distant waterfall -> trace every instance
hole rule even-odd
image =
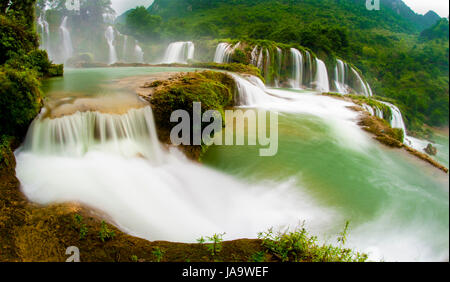
[[[62,21],[61,26],[60,24],[60,29],[62,41],[62,46],[63,50],[62,55],[62,60],[65,64],[69,58],[70,59],[73,55],[74,50],[73,47],[70,33],[67,27],[67,22],[68,18],[69,17],[65,16]]]
[[[303,56],[300,51],[294,48],[291,48],[290,50],[292,58],[292,69],[291,86],[292,88],[296,88],[298,89],[302,87],[303,83],[303,67],[304,65],[303,60]]]
[[[323,93],[328,92],[330,91],[329,84],[328,74],[327,69],[325,63],[321,60],[316,58],[316,62],[317,68],[316,72],[315,85],[316,90],[317,90]]]
[[[51,49],[50,42],[50,38],[49,25],[45,18],[45,14],[41,14],[37,20],[38,25],[40,28],[41,34],[41,38],[40,47],[45,50],[47,51],[48,55],[51,60],[53,59],[53,55],[50,49]]]
[[[353,68],[351,68],[351,69],[353,73],[357,79],[359,85],[363,95],[368,97],[372,96],[371,89],[369,92],[369,88],[367,83],[363,80],[358,72]]]
[[[126,35],[124,35],[124,40],[122,53],[122,57],[125,62],[127,58],[128,48],[128,36]]]
[[[189,59],[190,60],[194,60],[195,46],[193,42],[176,42],[169,44],[169,45],[165,53],[162,63],[169,64],[176,63],[187,64]]]
[[[342,60],[338,59],[337,58],[335,69],[335,78],[334,82],[337,92],[341,94],[348,94],[348,91],[346,83],[346,70],[347,66]]]
[[[106,39],[109,47],[109,57],[108,64],[110,64],[110,65],[115,63],[118,61],[117,54],[114,44],[115,38],[115,31],[113,27],[111,26],[109,26],[106,31],[105,34]]]
[[[276,50],[276,75],[274,79],[274,85],[275,87],[279,87],[282,68],[283,58],[283,53],[281,49],[277,47]]]
[[[231,48],[231,44],[225,43],[219,43],[216,49],[214,60],[215,63],[225,63],[229,61],[229,57],[231,56],[230,52],[229,52],[232,47]]]
[[[263,66],[263,59],[264,55],[263,53],[263,49],[261,46],[260,51],[258,57],[256,66],[261,70],[262,70]]]
[[[134,51],[137,64],[138,63],[144,63],[144,53],[141,47],[139,46],[137,40],[136,42]]]
[[[252,51],[251,54],[251,59],[250,63],[255,66],[257,66],[258,60],[258,53],[259,47],[257,46],[255,46]]]
[[[143,155],[149,159],[154,159],[158,157],[160,153],[159,145],[153,120],[153,115],[150,107],[138,109],[132,109],[125,115],[107,114],[96,112],[78,112],[72,115],[54,119],[46,118],[43,119],[39,118],[34,121],[29,130],[24,147],[25,150],[41,154],[53,154],[80,157],[84,155],[92,149],[97,149],[103,146],[106,150],[112,150],[127,156]]]

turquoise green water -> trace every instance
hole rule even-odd
[[[375,142],[364,152],[341,144],[334,135],[332,129],[318,117],[288,114],[279,116],[279,152],[274,158],[263,158],[258,156],[258,148],[246,146],[215,146],[209,149],[203,159],[207,165],[251,183],[275,181],[281,183],[294,180],[298,189],[304,191],[320,206],[333,209],[342,219],[351,221],[349,244],[360,250],[369,252],[376,257],[391,260],[448,260],[449,213],[448,186],[448,176],[429,168],[400,152],[386,149]],[[331,236],[341,228],[343,222],[336,222],[331,231],[323,231]],[[318,232],[331,227],[321,227]]]
[[[436,143],[436,147],[438,150],[438,152],[435,158],[437,160],[448,168],[449,166],[449,136],[442,135],[438,134],[434,137]]]
[[[362,251],[369,252],[374,259],[399,260],[448,260],[449,244],[449,209],[448,176],[398,151],[387,149],[374,142],[362,147],[343,140],[329,123],[315,116],[303,114],[281,114],[279,118],[279,150],[276,156],[269,158],[259,157],[258,147],[242,146],[212,146],[203,158],[206,165],[249,184],[262,183],[276,186],[280,184],[287,183],[308,197],[317,209],[331,210],[334,222],[330,224],[327,218],[305,223],[311,226],[311,231],[325,240],[332,240],[342,228],[346,219],[351,221],[351,231],[349,237],[349,246]],[[99,69],[66,69],[65,77],[48,80],[44,84],[44,90],[50,100],[72,97],[78,98],[91,97],[121,97],[117,94],[135,95],[129,90],[111,88],[117,79],[164,72],[191,71],[186,68],[104,68]],[[437,157],[448,165],[448,137],[437,140],[446,150],[441,148]],[[299,222],[308,218],[306,210],[298,216]]]
[[[45,81],[43,85],[44,92],[50,97],[67,96],[67,95],[84,97],[89,96],[111,95],[114,91],[104,85],[110,84],[118,79],[128,77],[170,72],[186,72],[196,70],[191,68],[179,68],[157,67],[125,67],[123,68],[102,68],[80,69],[65,69],[64,77],[54,78]],[[117,89],[118,93],[123,90]]]

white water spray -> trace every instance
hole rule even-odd
[[[194,60],[195,46],[193,42],[176,42],[169,44],[169,45],[165,53],[162,63],[167,64],[179,63],[183,64],[187,64],[189,60]]]
[[[134,52],[134,53],[136,60],[137,63],[144,63],[144,53],[142,49],[139,45],[137,41],[136,42]]]
[[[302,87],[303,83],[303,65],[304,67],[303,60],[303,56],[300,51],[294,48],[291,48],[290,50],[292,58],[292,73],[291,84],[292,88],[294,88],[298,89]]]
[[[316,62],[317,68],[316,73],[315,86],[316,90],[323,93],[328,92],[330,91],[329,84],[328,74],[327,69],[325,63],[321,60],[317,58],[316,57]]]
[[[74,50],[73,47],[70,33],[68,29],[67,24],[68,17],[66,16],[65,16],[62,21],[61,26],[60,24],[60,29],[62,41],[62,62],[66,63],[68,59],[70,59],[73,55]]]
[[[107,41],[109,49],[109,55],[108,64],[110,64],[110,65],[115,63],[118,61],[117,54],[115,47],[115,31],[113,27],[111,26],[109,26],[106,31],[105,33],[105,37]]]

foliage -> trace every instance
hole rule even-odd
[[[102,221],[101,223],[101,227],[99,233],[99,237],[102,242],[104,242],[112,239],[115,237],[115,233],[112,229],[111,231],[105,221]]]
[[[220,234],[215,234],[209,237],[207,236],[206,238],[209,243],[210,241],[210,243],[206,245],[208,250],[211,254],[212,256],[216,256],[217,254],[221,252],[223,245],[222,247],[223,240],[223,236],[227,233],[224,233]]]
[[[448,19],[444,18],[431,27],[421,32],[420,37],[422,40],[426,40],[427,41],[436,39],[449,40],[449,23]]]
[[[9,137],[4,135],[0,135],[0,169],[2,169],[5,167],[9,167],[10,165],[9,160],[9,156],[13,155],[12,154],[11,146],[11,137]]]
[[[159,31],[162,20],[160,16],[151,15],[146,9],[145,7],[141,6],[130,11],[127,15],[124,30],[135,37],[140,40],[146,41],[155,40],[159,39]]]
[[[285,44],[299,44],[310,49],[321,58],[336,56],[354,64],[363,73],[377,95],[394,99],[401,105],[408,128],[412,130],[420,130],[423,123],[436,126],[448,124],[449,106],[449,90],[448,37],[448,20],[442,19],[436,24],[439,17],[431,12],[424,16],[417,15],[400,1],[382,1],[382,12],[366,10],[364,0],[345,0],[339,1],[317,0],[236,0],[232,1],[218,0],[205,1],[197,0],[156,0],[148,10],[151,14],[162,18],[159,30],[161,39],[191,40],[198,37],[198,28],[202,26],[212,26],[217,27],[217,33],[211,32],[210,37],[243,40],[265,39]],[[434,24],[429,30],[423,31],[422,36],[418,33]],[[245,62],[239,55],[236,61]]]
[[[339,246],[325,245],[327,244],[319,245],[317,237],[309,235],[306,229],[302,227],[291,232],[287,231],[283,233],[279,232],[275,233],[272,228],[265,232],[260,233],[258,237],[262,240],[262,245],[266,248],[268,252],[276,257],[283,262],[364,262],[368,259],[367,254],[355,253],[350,249],[344,248],[348,229],[348,223],[346,223],[345,229],[339,236],[338,241],[340,244]]]
[[[266,256],[265,252],[261,251],[259,252],[257,252],[251,256],[250,262],[258,262],[258,263],[266,261],[265,260],[265,254]]]
[[[39,112],[41,105],[41,92],[39,89],[40,84],[37,78],[35,72],[28,70],[18,70],[6,67],[0,66],[0,134],[5,134],[13,136],[23,136],[31,122]]]
[[[83,218],[81,215],[77,214],[74,215],[75,226],[78,230],[79,232],[79,236],[80,240],[85,239],[88,233],[88,228],[86,224],[84,223],[83,222]]]
[[[159,247],[155,247],[152,252],[153,256],[156,258],[156,262],[161,262],[164,256],[165,252],[166,251],[161,250]]]
[[[264,79],[261,75],[261,71],[257,68],[252,65],[248,65],[237,63],[224,64],[212,63],[194,63],[190,65],[191,67],[200,68],[205,68],[222,70],[232,72],[245,74],[252,75],[259,77],[260,79],[264,81]]]
[[[224,114],[224,109],[229,106],[232,106],[235,83],[233,79],[224,73],[209,71],[190,73],[165,82],[157,87],[150,101],[153,107],[157,126],[166,129],[171,130],[174,124],[170,123],[170,117],[173,112],[182,109],[192,114],[193,102],[201,102],[201,108],[202,114],[209,110],[216,110]]]

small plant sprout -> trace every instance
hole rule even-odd
[[[222,248],[223,236],[227,233],[222,233],[224,234],[215,234],[210,237],[206,237],[209,242],[211,242],[211,243],[207,245],[208,250],[212,253],[210,254],[214,256],[221,252]]]
[[[76,227],[79,231],[79,238],[80,240],[85,239],[88,233],[88,229],[86,225],[86,224],[83,223],[83,217],[80,215],[75,213],[74,218],[76,226]]]

